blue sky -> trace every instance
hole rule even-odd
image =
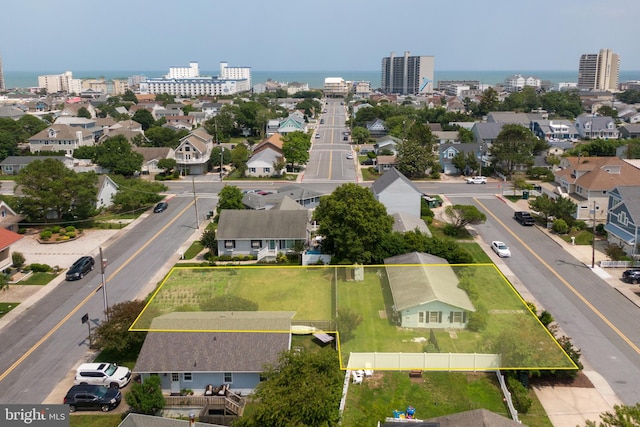
[[[621,55],[621,70],[640,70],[640,27],[637,23],[637,0],[619,0],[612,2],[589,0],[339,0],[292,1],[288,0],[123,0],[4,0],[0,20],[0,52],[5,70],[16,71],[65,70],[166,70],[171,66],[187,66],[189,61],[198,61],[202,70],[218,70],[220,60],[235,66],[249,66],[258,71],[358,71],[379,70],[382,57],[410,51],[412,55],[434,55],[436,70],[576,70],[581,53],[596,53],[602,48],[610,48]]]

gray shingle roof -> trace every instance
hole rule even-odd
[[[617,192],[619,193],[631,217],[634,224],[640,224],[640,186],[620,186],[616,188]]]
[[[421,194],[420,190],[417,189],[412,182],[401,173],[394,168],[388,170],[372,184],[372,189],[375,194],[379,194],[385,189],[397,180],[401,180],[412,188],[418,193]]]
[[[434,301],[438,301],[470,311],[476,311],[465,291],[457,287],[458,283],[458,278],[451,267],[443,264],[449,264],[445,259],[425,253],[413,252],[388,258],[384,260],[385,267],[393,297],[395,308],[399,311],[418,306]],[[411,265],[414,267],[402,266],[404,265]]]
[[[249,239],[306,239],[307,235],[307,212],[294,210],[285,211],[263,210],[221,210],[217,235],[218,240]]]
[[[188,420],[182,420],[178,419],[132,413],[129,413],[125,418],[117,427],[189,427],[190,425]],[[193,425],[196,427],[217,427],[217,425],[207,423],[197,422]]]

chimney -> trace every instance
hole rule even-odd
[[[83,145],[82,142],[83,142],[82,131],[76,131],[76,135],[78,147],[82,146]]]

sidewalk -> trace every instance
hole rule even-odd
[[[595,388],[573,387],[534,387],[535,392],[553,425],[557,427],[567,427],[584,426],[587,420],[600,421],[600,413],[612,410],[614,405],[624,404],[611,388],[607,381],[590,366],[587,360],[583,360],[583,371]],[[608,259],[602,250],[607,242],[596,242],[595,259],[596,263],[595,267],[591,269],[592,253],[592,247],[587,245],[572,245],[544,228],[539,227],[546,235],[567,252],[583,263],[594,273],[640,308],[640,297],[633,292],[628,285],[620,280],[622,269],[602,269],[597,265],[598,261]],[[525,300],[533,302],[539,310],[544,309],[522,284],[501,259],[494,255],[484,242],[479,242],[486,250],[503,273],[511,282]],[[500,196],[495,195],[513,209],[529,211],[528,201],[523,200],[512,202]]]

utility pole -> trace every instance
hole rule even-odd
[[[595,252],[596,222],[596,210],[597,206],[596,205],[596,201],[594,201],[593,204],[593,220],[592,235],[593,233],[592,242],[592,263],[591,268],[593,269],[595,266]]]
[[[222,182],[223,176],[223,159],[224,147],[221,147],[220,156],[220,179]]]
[[[102,247],[100,246],[99,251],[101,270],[103,297],[105,316],[106,321],[109,321],[109,313],[108,300],[106,282],[105,275],[105,271],[107,260],[103,255]]]
[[[196,229],[199,229],[198,208],[197,207],[197,198],[195,186],[194,178],[192,175],[192,186],[194,198],[195,215],[196,223]]]

